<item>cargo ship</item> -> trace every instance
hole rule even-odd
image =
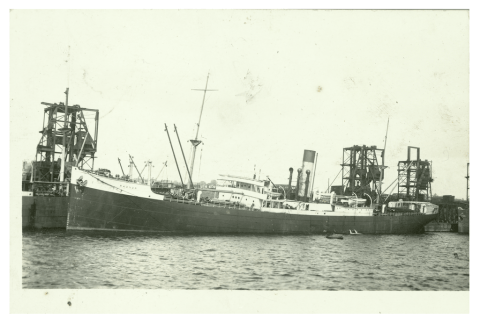
[[[342,186],[333,186],[323,194],[313,195],[313,182],[315,178],[317,155],[313,150],[304,150],[302,167],[298,169],[297,183],[292,194],[292,180],[293,168],[289,168],[290,173],[288,189],[277,187],[270,179],[261,181],[258,177],[249,178],[231,175],[220,175],[215,189],[195,189],[192,181],[196,148],[201,142],[198,138],[200,125],[208,84],[208,75],[203,96],[195,139],[191,140],[192,156],[188,173],[187,195],[152,192],[150,176],[147,184],[130,182],[111,176],[107,176],[73,167],[69,187],[70,197],[67,224],[67,231],[126,231],[172,233],[222,233],[305,234],[346,233],[383,234],[402,234],[423,232],[425,224],[436,218],[439,206],[426,202],[420,202],[418,189],[415,200],[381,203],[385,150],[372,146],[355,146],[344,149],[342,168]],[[422,169],[422,177],[417,176],[417,183],[423,184],[425,162],[411,161],[409,153],[409,164],[405,170],[410,176],[413,169]],[[165,126],[183,189],[183,180],[166,124]],[[184,161],[187,165],[176,126],[174,126]]]
[[[405,234],[422,232],[424,225],[437,217],[438,206],[427,202],[403,201],[392,202],[379,206],[366,200],[353,195],[338,195],[334,192],[321,194],[313,201],[303,200],[291,200],[286,196],[278,196],[273,190],[271,181],[228,175],[220,175],[215,189],[194,189],[190,197],[175,197],[168,195],[154,193],[149,185],[129,182],[113,177],[106,177],[73,166],[70,184],[70,201],[68,210],[67,231],[125,231],[171,233],[226,233],[247,234],[253,233],[272,234],[315,234],[336,233],[349,234],[351,229],[364,234]],[[308,180],[303,185],[304,197],[308,197]]]
[[[350,233],[379,234],[401,234],[423,232],[425,225],[438,216],[438,206],[425,201],[423,191],[428,188],[429,170],[427,161],[420,161],[418,148],[417,159],[410,161],[410,146],[408,162],[399,162],[399,194],[400,190],[400,179],[407,179],[405,200],[387,201],[388,197],[382,201],[382,187],[385,151],[374,146],[355,146],[344,149],[341,186],[331,186],[324,194],[313,195],[317,156],[314,151],[305,150],[302,168],[298,168],[297,186],[291,185],[293,168],[290,168],[290,181],[286,191],[274,185],[272,181],[229,175],[220,175],[215,189],[195,189],[192,181],[196,148],[201,142],[198,138],[200,125],[208,84],[207,78],[201,109],[195,139],[191,140],[192,148],[192,158],[188,172],[189,182],[185,189],[177,160],[172,149],[182,185],[180,191],[152,186],[151,170],[147,182],[135,182],[130,178],[94,170],[94,161],[97,148],[98,110],[68,105],[68,87],[66,93],[66,103],[54,104],[46,103],[44,123],[41,139],[37,147],[37,157],[32,172],[32,179],[34,204],[25,210],[34,224],[38,207],[34,197],[42,198],[47,209],[57,204],[51,200],[60,200],[59,205],[67,209],[66,229],[70,231],[81,230],[131,231],[173,233],[258,233],[291,234]],[[94,127],[88,128],[85,117],[87,113],[93,114]],[[175,127],[183,158],[187,165],[176,126]],[[400,174],[401,169],[406,172],[406,178]],[[310,183],[310,173],[313,169],[313,177]],[[166,126],[165,130],[172,143]],[[410,182],[417,184],[413,188]]]

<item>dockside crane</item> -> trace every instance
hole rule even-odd
[[[46,194],[53,186],[58,190],[64,188],[68,192],[67,180],[70,176],[72,167],[77,167],[86,170],[94,170],[94,163],[97,147],[99,120],[99,110],[95,109],[84,108],[79,105],[69,105],[69,87],[65,92],[65,102],[55,103],[41,102],[42,105],[47,105],[44,109],[43,126],[39,132],[41,136],[36,149],[36,158],[32,165],[32,172],[31,176],[32,190],[36,195]],[[87,119],[90,120],[87,126]]]

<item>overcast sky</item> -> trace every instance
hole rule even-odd
[[[407,146],[421,147],[421,158],[433,161],[433,193],[465,198],[466,165],[469,160],[469,11],[355,11],[261,10],[185,11],[135,10],[113,11],[32,11],[11,11],[10,75],[11,79],[11,151],[18,160],[34,160],[43,120],[43,102],[65,102],[64,90],[70,88],[69,103],[100,110],[98,152],[95,167],[111,169],[114,174],[122,174],[116,158],[121,158],[125,170],[130,153],[141,170],[147,158],[154,161],[153,177],[157,176],[163,161],[168,160],[167,175],[164,170],[159,178],[179,179],[164,126],[168,125],[183,170],[184,166],[172,125],[177,124],[187,158],[190,153],[189,139],[194,139],[203,93],[191,90],[205,87],[206,73],[210,73],[209,88],[219,90],[207,93],[200,130],[200,138],[204,143],[197,152],[194,181],[210,181],[220,173],[253,176],[254,165],[263,178],[267,175],[276,183],[288,183],[288,167],[301,168],[304,148],[319,152],[314,188],[326,189],[340,169],[343,148],[355,145],[376,145],[383,148],[388,117],[390,121],[386,152],[386,184],[397,178],[397,162],[406,159]]]

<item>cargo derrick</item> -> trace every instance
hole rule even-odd
[[[32,178],[34,195],[52,195],[61,196],[65,195],[66,183],[70,177],[72,165],[80,168],[93,170],[95,155],[97,149],[98,129],[99,111],[95,109],[82,108],[78,105],[69,106],[63,103],[55,104],[42,102],[41,104],[48,106],[44,109],[44,118],[40,141],[37,146],[36,159],[33,163],[32,170],[33,176]],[[86,119],[94,120],[94,128],[89,130]],[[64,175],[61,175],[62,163],[63,152],[64,154]],[[68,97],[68,89],[66,93]]]
[[[342,192],[337,194],[350,196],[355,195],[359,198],[364,198],[374,201],[371,203],[376,203],[381,191],[381,183],[384,177],[383,169],[385,168],[384,163],[384,149],[378,149],[377,146],[362,146],[354,145],[353,147],[343,148],[342,178],[342,185],[339,189],[337,185],[335,191]]]
[[[407,161],[398,161],[398,199],[403,199],[409,201],[428,201],[432,198],[431,187],[431,182],[433,182],[432,173],[432,163],[427,160],[420,160],[420,148],[409,146],[408,149]],[[411,155],[411,150],[416,148],[416,157]]]

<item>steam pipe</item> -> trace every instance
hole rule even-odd
[[[309,196],[307,195],[309,195],[308,191],[309,187],[309,182],[310,170],[307,170],[306,173],[306,185],[305,189],[306,189],[304,201],[307,202],[309,201]]]
[[[289,169],[289,182],[288,186],[287,195],[288,196],[287,199],[290,199],[291,189],[292,176],[293,172],[293,168],[291,166]]]
[[[313,172],[312,183],[312,192],[313,194],[313,189],[315,177],[316,170],[318,158],[318,153],[316,153],[315,159],[314,174]],[[328,190],[327,192],[329,192]]]
[[[298,194],[300,187],[300,178],[302,170],[301,168],[298,168],[297,183],[295,196],[295,200],[297,200],[298,196]]]

